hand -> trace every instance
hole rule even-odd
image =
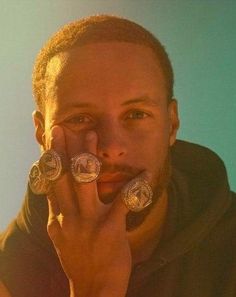
[[[87,184],[75,184],[69,171],[53,184],[48,195],[49,214],[48,223],[48,233],[53,243],[63,268],[69,280],[71,291],[71,296],[75,297],[112,296],[125,296],[131,270],[131,254],[129,245],[126,234],[126,215],[128,211],[118,196],[111,205],[105,205],[99,200],[96,183],[95,181]],[[92,153],[96,155],[97,139],[96,133],[91,131],[86,135],[84,141],[79,140],[73,133],[56,125],[52,130],[51,139],[48,143],[48,147],[69,157],[76,153],[84,151]]]

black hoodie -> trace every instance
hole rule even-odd
[[[149,260],[134,267],[130,279],[127,297],[231,297],[236,296],[236,196],[230,191],[223,162],[212,151],[197,145],[178,140],[171,150],[173,172],[168,191],[169,203],[168,216],[161,241]],[[46,200],[36,196],[28,189],[22,209],[18,216],[1,236],[0,247],[0,278],[6,286],[13,297],[65,297],[69,296],[68,283],[52,245],[47,235],[46,226],[48,212]]]

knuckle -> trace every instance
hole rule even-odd
[[[59,225],[59,224],[56,220],[52,220],[48,222],[47,227],[47,232],[52,241],[54,241],[58,239],[60,234]]]

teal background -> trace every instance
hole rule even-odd
[[[181,124],[179,138],[196,142],[209,147],[219,154],[225,162],[228,172],[231,187],[236,191],[236,159],[235,155],[236,141],[235,133],[236,121],[236,77],[235,73],[236,65],[236,36],[235,32],[236,24],[236,1],[224,0],[153,0],[121,0],[85,0],[32,0],[0,0],[0,34],[1,38],[0,55],[0,152],[1,159],[0,174],[0,231],[15,216],[22,202],[28,171],[32,162],[38,158],[39,151],[33,136],[33,128],[31,118],[31,114],[34,108],[31,87],[31,73],[35,56],[48,37],[64,24],[78,18],[97,13],[112,13],[133,19],[154,33],[166,47],[172,61],[175,72],[175,95],[179,101]]]

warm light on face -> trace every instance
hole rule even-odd
[[[78,138],[78,148],[70,147],[70,137],[67,135],[68,152],[79,150],[83,147],[83,138],[87,131],[92,130],[96,132],[98,137],[97,155],[104,165],[101,181],[98,178],[98,191],[101,200],[106,201],[113,200],[115,196],[127,182],[145,170],[149,171],[153,177],[153,187],[162,189],[169,175],[168,153],[170,144],[174,142],[177,126],[173,127],[177,116],[171,104],[167,105],[167,91],[163,74],[156,57],[150,49],[143,46],[119,42],[105,43],[92,44],[77,48],[67,54],[66,60],[60,61],[59,57],[52,60],[47,75],[51,84],[48,89],[51,96],[46,106],[46,139],[52,126],[58,124],[64,126],[65,130],[73,132]],[[56,74],[54,78],[54,69]]]

